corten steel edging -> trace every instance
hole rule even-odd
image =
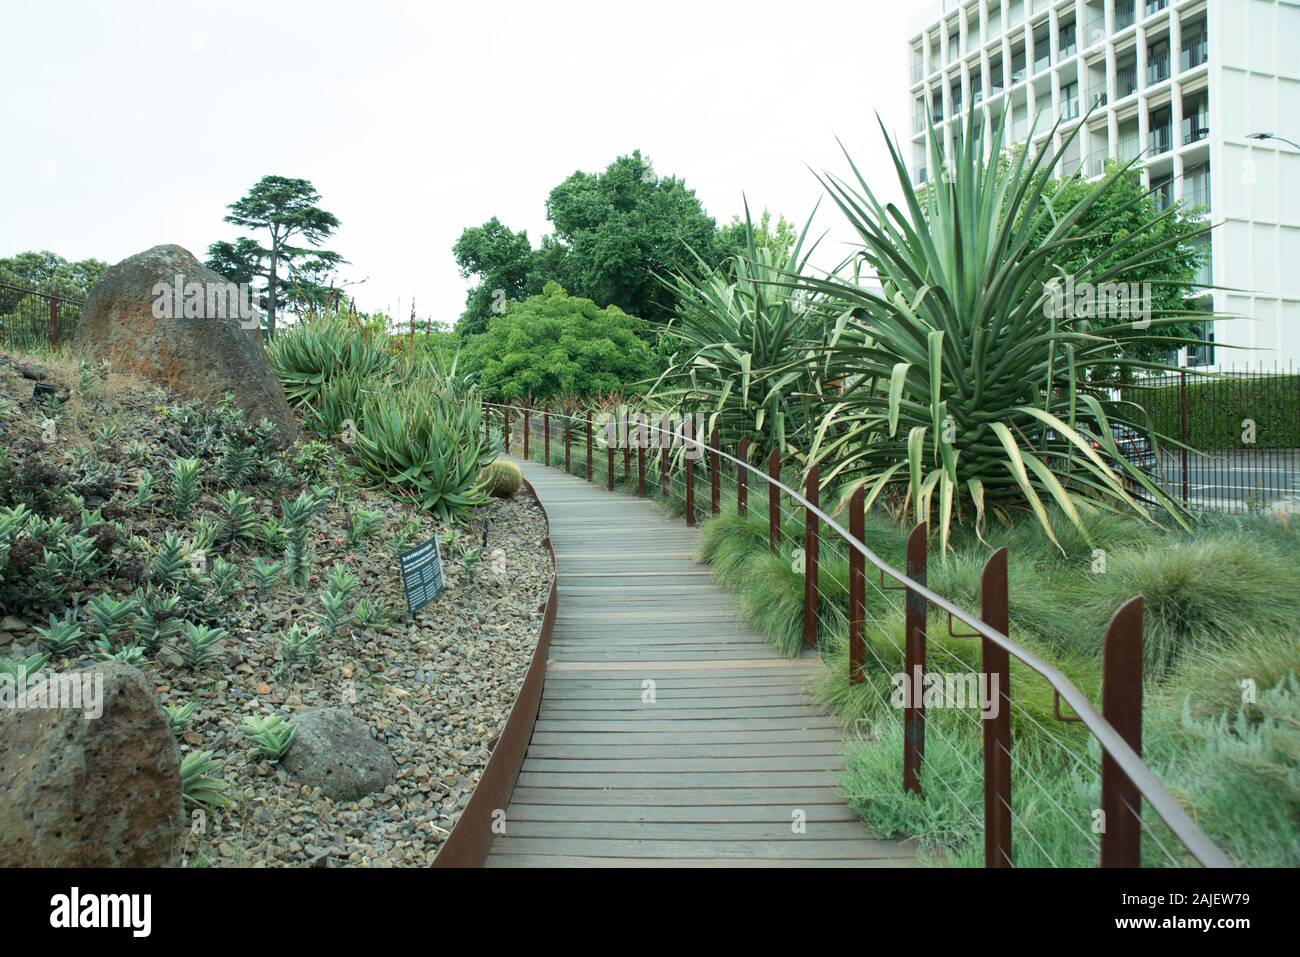
[[[1011,654],[1049,683],[1095,738],[1102,749],[1137,788],[1147,802],[1199,864],[1209,867],[1234,867],[1232,860],[1209,839],[1186,811],[1158,780],[1120,733],[1106,721],[1083,693],[1058,669],[976,616],[889,565],[862,541],[849,534],[839,522],[807,502],[802,495],[739,458],[720,451],[719,456],[740,467],[740,475],[750,472],[769,482],[801,506],[814,509],[818,518],[872,565],[899,584],[911,589],[941,611],[974,630],[975,634]]]
[[[481,776],[466,806],[434,860],[432,868],[483,867],[495,837],[492,829],[494,812],[507,808],[527,752],[540,707],[550,643],[556,615],[557,596],[556,557],[549,535],[549,517],[533,486],[525,479],[524,486],[542,511],[546,522],[547,534],[544,543],[552,562],[551,582],[538,640],[518,694]]]

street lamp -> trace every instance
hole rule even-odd
[[[1270,132],[1257,132],[1248,134],[1246,138],[1262,141],[1274,139],[1284,142],[1297,149],[1300,149],[1300,145],[1286,138]]]

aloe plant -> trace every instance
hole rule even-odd
[[[262,718],[251,716],[244,717],[243,731],[256,745],[256,752],[258,756],[272,762],[278,762],[288,750],[296,734],[296,727],[281,715],[272,715]]]
[[[190,752],[182,759],[180,769],[183,802],[186,808],[192,810],[201,810],[209,814],[229,805],[228,786],[223,780],[213,777],[211,773],[215,763],[212,751]]]
[[[1179,506],[1118,451],[1112,428],[1119,423],[1144,431],[1138,407],[1115,400],[1091,374],[1098,368],[1155,366],[1122,356],[1114,336],[1148,327],[1112,317],[1063,315],[1052,305],[1057,284],[1123,283],[1126,269],[1173,253],[1173,243],[1157,244],[1103,269],[1109,248],[1067,275],[1059,263],[1082,238],[1074,226],[1131,168],[1114,167],[1073,208],[1057,210],[1044,200],[1044,187],[1074,132],[1057,152],[1021,150],[1002,163],[1004,126],[975,126],[973,117],[955,136],[945,164],[943,147],[931,134],[931,168],[944,170],[942,177],[920,191],[913,185],[899,151],[886,135],[903,198],[902,208],[881,203],[850,160],[854,183],[829,174],[821,180],[860,239],[860,260],[875,273],[879,286],[837,276],[805,282],[819,293],[843,300],[850,313],[835,329],[827,346],[827,377],[845,384],[815,431],[810,458],[823,464],[822,477],[865,487],[868,505],[888,489],[906,500],[915,520],[930,519],[933,503],[945,548],[954,519],[970,515],[978,527],[989,508],[1029,508],[1055,542],[1044,499],[1051,501],[1087,535],[1081,512],[1093,507],[1131,511],[1156,522],[1161,511],[1184,523]],[[1149,318],[1149,338],[1159,341],[1161,326],[1187,322],[1187,313]],[[1133,243],[1142,230],[1120,241]]]
[[[334,314],[326,314],[281,331],[271,339],[267,349],[268,357],[289,401],[298,406],[315,405],[331,379],[343,373],[355,373],[359,381],[378,382],[388,377],[395,367],[396,357],[389,351],[386,337],[367,330],[346,317]]]
[[[450,520],[469,508],[489,501],[479,487],[480,469],[497,456],[496,445],[484,438],[480,404],[471,396],[455,392],[448,384],[425,381],[419,389],[401,390],[385,388],[369,396],[364,408],[363,425],[353,449],[358,466],[372,483],[387,487],[397,495],[408,498],[444,520]]]

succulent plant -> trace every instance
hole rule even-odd
[[[251,570],[254,584],[260,598],[265,598],[270,592],[278,581],[284,569],[284,564],[280,561],[272,561],[257,557],[251,561]]]
[[[86,610],[100,637],[111,645],[118,632],[126,627],[127,623],[134,617],[139,609],[138,601],[132,596],[118,600],[107,594],[101,594],[90,599],[87,603]]]
[[[483,468],[479,477],[483,489],[491,496],[501,499],[509,499],[518,493],[523,483],[523,475],[519,467],[512,463],[498,458]]]
[[[237,541],[252,538],[257,527],[257,516],[254,510],[252,498],[233,489],[215,496],[218,507],[222,510],[221,532],[229,541]]]
[[[165,706],[169,729],[174,737],[179,737],[188,721],[195,711],[196,705],[193,701],[179,707],[169,702]]]
[[[317,625],[305,628],[294,622],[282,635],[279,642],[279,648],[281,661],[276,673],[301,667],[311,668],[315,663],[319,653],[323,638],[321,630]]]
[[[256,465],[257,453],[253,447],[239,443],[227,436],[224,444],[220,467],[222,480],[229,485],[237,487],[246,485]]]
[[[215,763],[212,751],[190,752],[182,761],[180,769],[183,801],[186,808],[211,813],[230,804],[230,800],[227,794],[228,786],[224,781],[210,775]]]
[[[51,655],[67,655],[78,649],[82,638],[82,630],[76,620],[74,610],[70,609],[60,618],[56,618],[54,614],[50,613],[48,625],[35,627],[39,644]]]
[[[272,762],[278,762],[288,750],[296,734],[296,727],[281,715],[271,715],[264,718],[253,716],[246,716],[243,723],[244,733],[254,741],[257,746],[256,752],[258,756]]]
[[[216,652],[215,645],[226,635],[223,628],[212,628],[205,625],[185,622],[179,635],[172,646],[188,667],[194,670],[198,670],[216,660]]]
[[[172,513],[174,517],[181,518],[188,514],[197,502],[201,469],[201,462],[194,458],[177,458],[171,464],[172,480]]]

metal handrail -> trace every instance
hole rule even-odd
[[[1056,668],[957,605],[894,568],[846,530],[834,519],[793,489],[746,462],[691,436],[675,433],[652,424],[638,422],[638,426],[691,442],[701,449],[732,462],[785,493],[827,525],[853,549],[884,574],[974,630],[977,635],[990,641],[1016,658],[1047,681],[1057,695],[1067,703],[1077,717],[1199,864],[1208,867],[1234,867],[1233,862],[1209,838],[1148,768],[1139,756],[1081,692]],[[484,407],[524,412],[525,407],[484,401]],[[585,424],[585,419],[547,410],[547,414]]]

